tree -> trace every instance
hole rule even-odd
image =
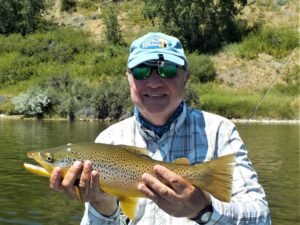
[[[120,26],[118,22],[116,8],[111,6],[107,6],[104,11],[103,16],[104,23],[106,27],[106,39],[109,43],[116,44],[123,44],[123,40],[122,38]]]
[[[42,12],[46,9],[46,5],[45,0],[0,0],[0,34],[20,33],[24,36],[29,33],[33,32],[37,28],[40,21]]]
[[[155,0],[145,0],[145,4],[144,13],[145,17],[155,21],[155,18],[159,18],[159,22],[162,30],[179,38],[187,50],[197,50],[201,52],[214,50],[221,46],[223,42],[230,42],[235,41],[242,37],[238,27],[238,22],[235,18],[246,4],[248,0],[228,0],[224,1],[220,0],[191,0],[187,1],[181,0],[163,0],[159,1]]]

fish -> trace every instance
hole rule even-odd
[[[142,174],[148,173],[156,177],[153,167],[156,165],[161,165],[167,168],[186,179],[189,182],[196,187],[206,191],[216,198],[222,201],[229,202],[232,194],[232,178],[235,161],[235,154],[229,154],[210,161],[191,165],[187,158],[179,158],[173,162],[158,161],[149,157],[147,149],[124,145],[115,145],[96,143],[77,143],[73,144],[69,144],[39,151],[31,151],[27,152],[27,157],[36,161],[39,165],[24,163],[25,169],[34,174],[39,176],[50,177],[52,172],[55,167],[61,167],[63,178],[75,161],[81,161],[90,160],[94,170],[98,171],[100,175],[99,187],[103,191],[118,198],[122,210],[127,217],[131,219],[136,217],[138,199],[147,197],[136,188],[141,181]]]

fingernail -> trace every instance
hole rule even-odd
[[[74,166],[78,168],[80,168],[82,165],[83,164],[79,161],[75,161],[73,165]]]
[[[91,161],[87,160],[84,162],[84,166],[86,167],[90,167],[92,165]]]
[[[139,191],[143,191],[144,187],[145,186],[141,183],[139,184],[138,184],[137,188]]]

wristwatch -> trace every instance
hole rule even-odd
[[[209,204],[202,210],[200,212],[197,216],[198,217],[193,218],[192,220],[199,224],[199,225],[203,225],[209,222],[209,221],[211,217],[213,212],[213,208],[211,203]]]

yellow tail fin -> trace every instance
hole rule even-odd
[[[229,202],[231,198],[232,192],[232,181],[233,169],[235,165],[235,154],[231,154],[220,157],[215,160],[209,161],[196,165],[195,166],[198,176],[194,173],[193,178],[188,178],[195,186],[208,192],[218,199],[222,201]]]

